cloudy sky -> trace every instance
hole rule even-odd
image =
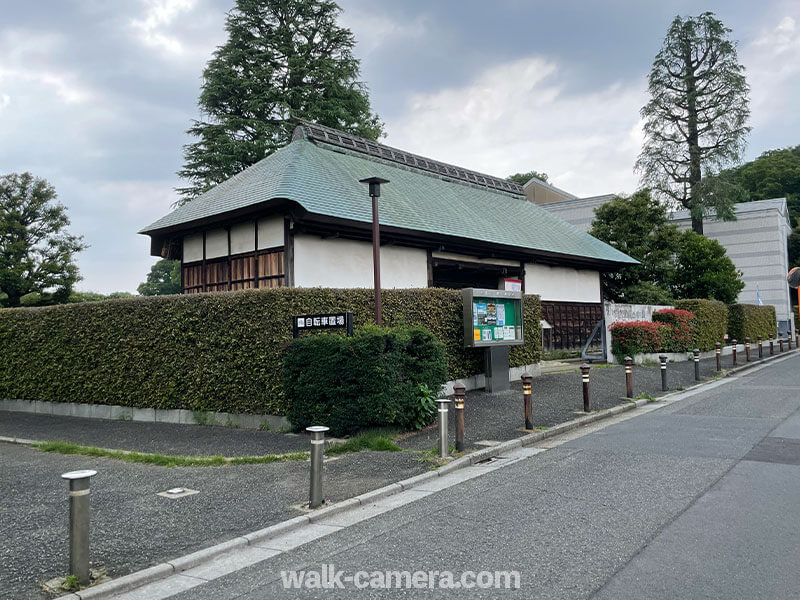
[[[638,111],[645,101],[645,78],[672,17],[712,10],[734,31],[751,88],[752,132],[747,153],[748,160],[768,149],[800,144],[800,4],[795,0],[652,1],[632,0],[341,0],[342,22],[353,30],[373,105],[387,125],[387,143],[431,157],[501,176],[534,169],[548,173],[555,184],[578,195],[633,191],[638,181],[631,168],[641,144]],[[167,212],[174,201],[186,129],[198,113],[196,104],[202,69],[215,47],[224,42],[224,17],[234,0],[0,0],[0,174],[29,171],[52,182],[70,213],[73,229],[91,245],[78,259],[83,278],[78,289],[104,292],[133,291],[156,259],[149,257],[148,239],[135,232]]]

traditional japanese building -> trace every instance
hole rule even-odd
[[[312,123],[301,121],[288,145],[140,231],[151,238],[151,255],[181,260],[183,293],[283,286],[372,287],[371,205],[366,186],[358,181],[371,176],[385,178],[380,203],[382,285],[387,288],[442,287],[503,288],[506,279],[520,280],[524,292],[539,294],[547,305],[557,309],[548,313],[562,346],[576,346],[601,317],[600,272],[630,264],[636,261],[527,200],[524,189],[513,182],[432,160]]]

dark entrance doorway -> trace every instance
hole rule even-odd
[[[507,278],[521,278],[522,271],[520,267],[516,267],[433,258],[431,265],[431,286],[436,287],[459,289],[471,287],[489,289],[501,289],[503,280]]]

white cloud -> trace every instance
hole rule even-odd
[[[772,14],[777,13],[759,32],[755,38],[743,47],[740,57],[747,70],[747,76],[751,89],[752,124],[754,128],[776,122],[785,122],[785,118],[794,118],[800,89],[800,11],[800,3],[788,2],[779,6]]]
[[[635,190],[638,180],[632,170],[642,140],[638,112],[645,101],[645,80],[627,84],[616,83],[599,90],[580,93],[567,92],[557,63],[533,57],[491,67],[465,86],[411,96],[404,114],[388,123],[389,136],[387,143],[437,159],[499,176],[532,170],[547,172],[554,184],[575,194],[584,196]]]
[[[366,10],[351,9],[342,11],[339,20],[341,25],[348,28],[352,31],[357,42],[357,51],[360,56],[366,56],[382,46],[394,43],[400,40],[409,41],[423,37],[428,30],[428,20],[423,16],[418,16],[412,20],[404,22],[392,19],[384,15],[376,13],[373,6],[369,5]]]
[[[141,0],[146,10],[144,18],[131,20],[130,26],[137,33],[137,37],[146,45],[165,51],[170,54],[183,54],[184,47],[180,39],[170,32],[170,26],[184,13],[192,10],[195,6],[197,0]]]

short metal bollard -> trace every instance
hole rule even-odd
[[[75,575],[82,586],[90,583],[89,557],[89,522],[90,518],[89,511],[90,478],[97,473],[93,470],[80,470],[62,474],[62,478],[69,481],[70,519],[70,574]]]
[[[667,357],[663,355],[659,356],[661,375],[662,391],[668,391],[667,378]]]
[[[779,341],[779,352],[783,352],[784,348],[783,347],[783,335],[782,333],[778,335]]]
[[[694,349],[693,352],[694,367],[695,381],[701,381],[700,372],[700,349]]]
[[[769,340],[770,356],[774,355],[774,349],[773,334],[769,334]]]
[[[751,358],[751,340],[748,336],[745,340],[745,342],[746,362],[750,362]]]
[[[310,479],[309,508],[314,509],[320,506],[324,503],[323,492],[323,484],[322,480],[325,436],[325,432],[329,431],[329,427],[323,426],[310,426],[305,429],[311,433]]]
[[[455,448],[458,453],[464,450],[464,415],[465,395],[466,389],[462,382],[457,382],[454,386],[454,405],[456,420],[456,437]]]
[[[790,331],[786,336],[788,348],[788,350],[791,350],[792,348],[792,337]]]
[[[715,346],[716,352],[716,369],[718,372],[721,371],[721,344],[720,342],[716,342]]]
[[[584,363],[580,368],[582,376],[583,399],[584,411],[586,413],[590,412],[590,391],[589,386],[590,378],[589,380],[590,364]]]
[[[448,434],[448,405],[451,401],[446,398],[437,398],[438,408],[439,432],[439,454],[440,458],[447,458],[449,453]]]
[[[758,358],[761,359],[763,358],[763,353],[762,336],[759,335],[757,338],[758,344]]]
[[[524,423],[525,429],[530,430],[534,428],[532,417],[532,403],[531,399],[532,391],[532,376],[526,372],[521,375],[523,394],[524,416]]]
[[[624,358],[625,371],[626,385],[626,398],[633,398],[632,377],[632,372],[633,360],[629,355]]]
[[[737,340],[733,338],[732,343],[732,362],[733,366],[737,366]]]

